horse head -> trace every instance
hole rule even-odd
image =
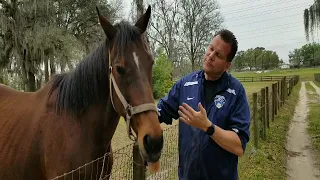
[[[147,10],[137,21],[134,26],[125,22],[121,22],[113,26],[107,19],[99,13],[99,9],[97,8],[100,24],[102,27],[109,43],[107,51],[108,51],[108,73],[110,89],[110,95],[111,101],[115,110],[119,115],[124,117],[127,124],[127,129],[129,137],[134,137],[138,143],[142,157],[148,162],[155,162],[159,160],[163,146],[163,133],[158,118],[158,112],[153,98],[152,77],[152,67],[154,62],[153,58],[143,37],[149,22],[151,11],[150,5]]]

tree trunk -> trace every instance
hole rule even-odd
[[[48,68],[49,64],[48,63],[49,59],[45,59],[44,63],[45,69],[45,82],[46,84],[49,80],[49,66]]]
[[[0,84],[4,84],[4,78],[2,72],[3,70],[0,69],[1,74],[0,75]]]
[[[37,90],[40,89],[41,89],[42,81],[42,79],[37,79],[37,88],[36,86]]]
[[[51,57],[50,60],[50,73],[51,77],[56,74],[55,62],[54,61],[53,57]]]
[[[35,77],[33,72],[28,71],[28,91],[31,92],[37,91],[36,90],[36,86]]]

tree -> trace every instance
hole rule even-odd
[[[279,63],[280,63],[280,59],[276,52],[268,50],[263,47],[255,47],[257,48],[252,48],[248,49],[245,51],[239,51],[236,55],[233,61],[233,68],[236,70],[240,70],[249,68],[250,70],[257,69],[262,69],[264,70],[278,67]]]
[[[172,64],[162,49],[161,49],[155,61],[155,65],[153,67],[153,72],[152,70],[153,76],[153,88],[154,98],[158,98],[166,96],[165,95],[169,90],[172,87],[173,83],[171,79],[171,75],[173,68],[172,69]]]
[[[200,63],[203,58],[205,51],[212,38],[212,33],[220,29],[223,19],[219,11],[217,11],[218,5],[215,0],[181,0],[181,10],[179,10],[180,17],[178,22],[182,25],[182,29],[180,32],[180,41],[183,45],[186,52],[187,58],[191,61],[192,71],[199,67]]]
[[[178,13],[180,0],[170,0],[172,1],[164,0],[153,0],[152,5],[153,10],[152,17],[153,20],[150,22],[151,28],[148,34],[152,42],[163,49],[169,59],[173,64],[177,62],[178,50],[177,41],[179,33],[179,19]]]
[[[298,70],[301,66],[303,57],[301,55],[301,50],[299,49],[295,49],[292,51],[290,51],[288,57],[289,55],[289,62],[294,68],[298,68]]]
[[[49,78],[49,68],[51,75],[55,73],[57,66],[62,72],[67,67],[72,68],[72,60],[81,58],[80,54],[87,54],[91,48],[94,48],[95,43],[100,40],[102,33],[101,29],[98,23],[95,5],[99,6],[102,12],[108,14],[111,20],[113,20],[115,10],[106,2],[97,0],[91,1],[81,0],[77,1],[65,0],[42,1],[22,0],[19,1],[15,0],[10,1],[0,0],[0,66],[1,69],[12,69],[14,74],[20,72],[20,75],[23,80],[22,90],[34,91],[41,86],[43,74],[45,78],[44,82],[47,82]],[[44,74],[41,67],[44,66]]]
[[[289,54],[289,62],[295,67],[300,68],[300,66],[309,67],[320,65],[320,44],[316,43],[310,43],[303,45],[301,48],[295,49],[291,52]]]
[[[318,28],[320,20],[320,0],[314,0],[314,4],[304,10],[303,19],[304,17],[304,22],[305,34],[308,41],[310,35],[313,36],[314,29],[317,28]]]

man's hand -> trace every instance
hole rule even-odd
[[[211,123],[207,117],[207,115],[206,111],[201,104],[202,103],[198,103],[198,107],[200,111],[196,111],[186,103],[183,103],[182,106],[179,106],[179,110],[178,112],[180,116],[179,119],[183,121],[185,123],[192,126],[204,130],[202,131],[206,131],[208,127],[212,126],[211,125]]]

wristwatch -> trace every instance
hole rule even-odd
[[[213,135],[215,131],[215,127],[213,123],[210,124],[212,125],[208,127],[206,133],[207,134],[210,136],[212,136]]]

